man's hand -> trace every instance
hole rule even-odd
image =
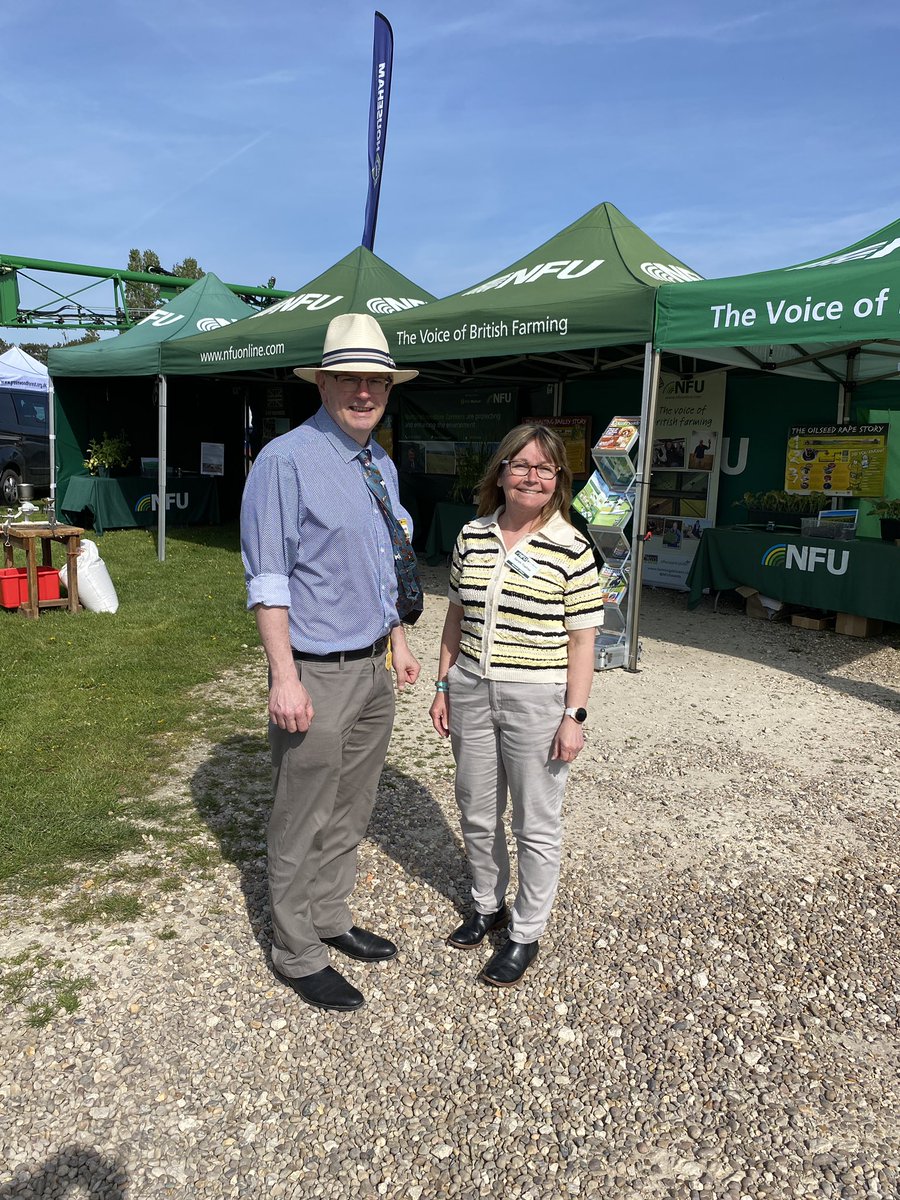
[[[288,677],[283,683],[272,685],[269,694],[269,717],[278,728],[292,733],[302,733],[308,730],[314,716],[314,709],[308,692],[296,676],[292,680]]]
[[[404,638],[401,644],[392,644],[392,665],[396,675],[398,691],[402,691],[405,686],[415,684],[420,674],[420,665],[407,646]]]

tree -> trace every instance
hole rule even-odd
[[[43,343],[31,343],[23,342],[18,344],[20,349],[46,366],[50,349],[94,343],[100,340],[99,332],[93,331],[86,331],[82,337],[53,344]],[[13,345],[0,338],[0,353],[5,353]]]
[[[145,315],[159,306],[159,288],[147,283],[125,282],[125,297],[129,312],[133,316],[138,314]],[[127,270],[144,273],[157,271],[161,269],[159,257],[153,250],[140,251],[133,247],[129,252]]]
[[[171,273],[184,278],[188,278],[196,280],[202,278],[205,273],[199,266],[196,259],[192,257],[186,257],[182,262],[173,264]]]
[[[195,257],[186,257],[181,263],[175,263],[169,272],[162,268],[158,254],[148,249],[142,252],[135,248],[129,251],[127,270],[131,271],[163,275],[168,274],[190,279],[201,279],[205,273],[199,266]],[[148,283],[126,282],[125,287],[125,299],[131,316],[140,318],[160,307],[161,303],[159,287]]]

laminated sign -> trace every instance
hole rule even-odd
[[[887,438],[889,427],[886,423],[866,425],[837,425],[792,427],[788,443],[785,473],[785,490],[792,493],[820,492],[843,496],[876,498],[884,495],[884,478],[887,454]]]

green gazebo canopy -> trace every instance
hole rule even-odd
[[[140,376],[162,374],[161,350],[164,345],[191,337],[205,329],[220,329],[248,316],[254,310],[235,296],[216,275],[210,273],[170,300],[165,305],[119,336],[88,345],[50,349],[49,372],[52,377]]]
[[[214,374],[310,364],[320,361],[326,326],[334,316],[348,312],[368,312],[380,319],[389,314],[426,305],[435,298],[361,245],[291,296],[229,328],[167,344],[163,352],[163,369],[170,374]]]
[[[654,341],[657,348],[728,363],[814,379],[846,383],[860,383],[896,378],[900,372],[900,219],[848,247],[825,256],[785,268],[741,276],[703,281],[676,288],[665,286],[659,289]]]
[[[655,293],[660,284],[702,278],[650,238],[610,203],[602,203],[531,253],[483,281],[414,312],[406,312],[382,322],[397,362],[491,356],[560,353],[573,350],[647,342],[652,335]]]

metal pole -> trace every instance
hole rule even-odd
[[[626,669],[633,672],[637,670],[639,646],[639,625],[645,537],[647,525],[649,490],[651,473],[653,438],[660,372],[661,353],[653,350],[652,341],[645,344],[640,434],[641,438],[637,474],[635,480],[636,495],[632,534],[631,573],[628,592],[626,626]]]
[[[48,518],[51,525],[56,524],[56,481],[57,477],[56,446],[55,393],[52,378],[48,377],[48,417],[50,484],[48,512]]]
[[[564,382],[558,381],[553,384],[552,416],[561,416],[564,390]]]
[[[157,527],[158,561],[165,562],[166,512],[167,457],[167,383],[166,376],[161,374],[158,378],[158,472],[157,495]]]
[[[859,352],[858,350],[850,350],[847,355],[845,378],[839,385],[838,392],[837,424],[849,424],[853,385],[854,370]]]

